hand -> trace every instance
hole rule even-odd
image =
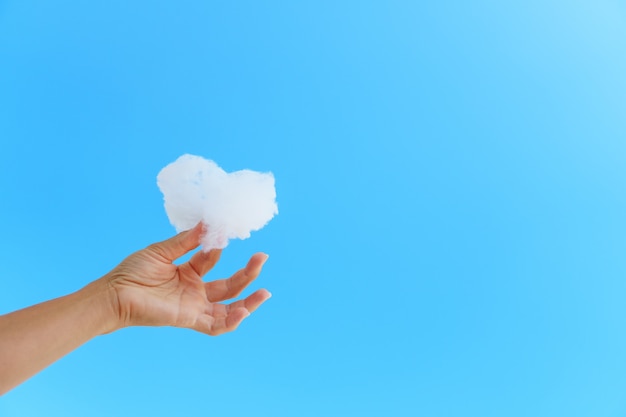
[[[221,250],[201,251],[194,254],[189,261],[180,265],[174,265],[173,261],[199,246],[204,227],[200,224],[194,228],[181,233],[165,241],[154,244],[130,256],[104,277],[113,289],[114,297],[113,304],[118,312],[118,327],[133,326],[172,326],[188,328],[210,335],[217,335],[234,330],[252,312],[272,295],[266,290],[261,289],[242,300],[227,304],[218,303],[237,296],[257,277],[268,256],[262,253],[253,255],[246,266],[229,278],[205,283],[201,279],[219,260]]]

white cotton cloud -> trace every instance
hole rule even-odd
[[[174,162],[163,168],[157,176],[157,183],[164,197],[165,209],[169,219],[178,232],[190,229],[201,221],[206,225],[207,232],[202,238],[203,250],[226,247],[229,240],[234,238],[245,239],[250,237],[250,232],[261,229],[278,213],[274,177],[272,173],[262,173],[249,170],[244,170],[227,173],[214,162],[195,155],[183,155]]]

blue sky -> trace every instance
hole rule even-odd
[[[0,244],[1,314],[73,291],[104,274],[130,253],[172,234],[155,180],[160,169],[184,153],[203,155],[230,171],[245,168],[275,173],[280,215],[250,239],[231,243],[211,277],[227,277],[258,250],[272,255],[254,288],[267,287],[274,296],[233,334],[212,338],[180,329],[132,328],[93,340],[0,399],[1,416],[219,415],[308,416],[620,416],[626,414],[626,144],[626,5],[619,1],[335,1],[267,2],[61,1],[0,0]]]

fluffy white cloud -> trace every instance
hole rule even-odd
[[[272,173],[262,173],[249,170],[244,170],[227,173],[214,162],[195,155],[183,155],[174,162],[163,168],[157,176],[157,183],[164,197],[166,212],[170,221],[178,232],[190,229],[201,221],[207,226],[207,232],[202,239],[203,250],[226,247],[229,240],[235,238],[244,239],[250,237],[250,232],[261,229],[278,213],[274,177]]]

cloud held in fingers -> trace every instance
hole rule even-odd
[[[203,250],[226,247],[229,240],[234,238],[245,239],[250,237],[250,232],[258,230],[265,226],[278,212],[276,201],[275,181],[272,173],[264,173],[248,170],[243,170],[227,173],[214,162],[198,156],[186,154],[162,169],[157,177],[157,183],[164,197],[165,209],[169,219],[178,232],[191,229],[201,221],[207,226],[207,232],[202,238]]]

